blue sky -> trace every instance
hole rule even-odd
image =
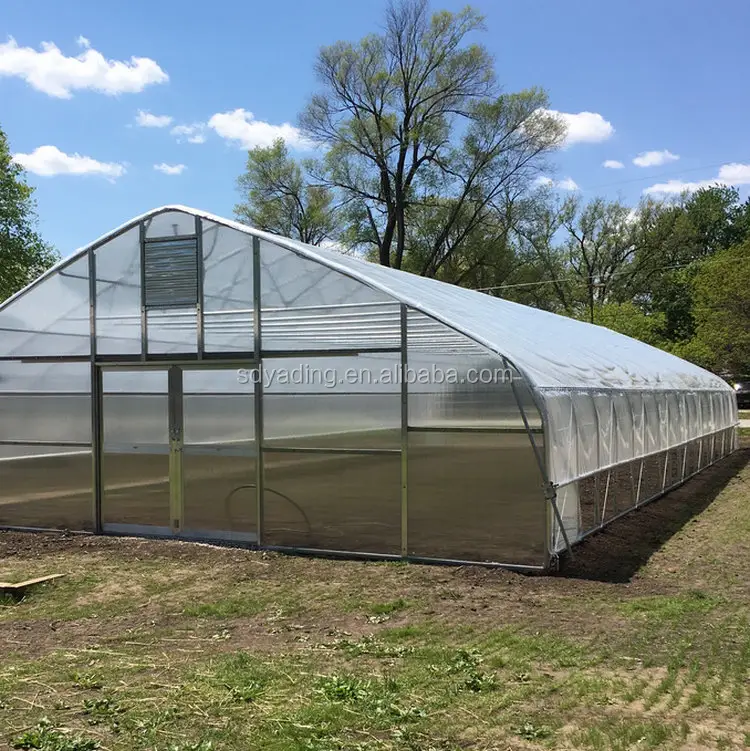
[[[284,134],[292,147],[300,140],[293,123],[315,85],[312,65],[319,47],[340,39],[355,40],[380,27],[385,1],[288,0],[277,3],[217,0],[209,4],[170,0],[104,3],[99,0],[15,2],[0,0],[0,124],[8,135],[13,152],[29,171],[29,180],[36,188],[41,232],[64,256],[135,215],[165,203],[182,203],[230,217],[238,197],[233,184],[244,166],[246,146]],[[647,189],[661,186],[661,195],[719,178],[737,186],[745,196],[750,185],[750,99],[747,80],[747,34],[750,27],[750,4],[745,0],[721,0],[708,4],[694,0],[598,0],[479,0],[472,4],[486,15],[487,31],[479,37],[495,57],[498,77],[507,92],[538,84],[549,92],[552,109],[566,114],[573,142],[555,156],[554,180],[561,191],[576,185],[585,199],[601,194],[635,203]],[[466,3],[446,1],[432,6],[456,11]],[[138,112],[162,117],[158,122],[142,115],[138,126]],[[602,166],[607,160],[623,164],[618,169]]]

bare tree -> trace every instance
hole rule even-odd
[[[366,37],[356,44],[340,42],[322,49],[315,68],[322,88],[311,99],[299,121],[306,136],[328,150],[313,172],[320,185],[336,192],[342,201],[348,244],[375,247],[380,264],[401,268],[409,239],[409,224],[412,210],[434,210],[433,233],[428,253],[423,253],[421,273],[434,276],[461,248],[464,241],[496,211],[504,196],[523,189],[543,165],[543,156],[558,145],[565,134],[563,123],[546,114],[547,100],[543,91],[535,89],[512,94],[499,93],[491,56],[482,45],[467,42],[467,35],[483,28],[482,16],[469,7],[456,14],[444,11],[430,15],[426,0],[406,0],[388,7],[384,33]]]

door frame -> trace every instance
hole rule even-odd
[[[251,359],[198,361],[176,359],[171,360],[132,362],[110,362],[98,363],[95,367],[95,382],[92,390],[94,431],[93,459],[94,499],[94,515],[96,532],[103,533],[175,538],[258,543],[261,519],[255,533],[226,530],[184,530],[184,506],[185,494],[184,461],[184,400],[183,377],[185,371],[246,369],[251,370],[259,368],[259,361]],[[149,370],[163,371],[167,373],[167,411],[169,507],[165,526],[133,523],[103,522],[102,515],[105,481],[103,470],[104,442],[104,372],[127,371],[135,372]],[[254,435],[256,465],[260,466],[259,450],[260,438],[256,424]]]

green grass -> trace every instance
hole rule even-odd
[[[695,614],[705,614],[713,610],[721,603],[721,599],[713,597],[699,590],[693,590],[681,595],[659,595],[635,598],[622,603],[618,606],[618,610],[626,615],[640,617],[653,621],[669,621],[680,620]]]
[[[183,611],[186,616],[223,619],[230,618],[255,616],[263,611],[266,605],[263,601],[250,596],[244,597],[231,597],[213,602],[194,603],[186,606]]]
[[[380,615],[390,615],[405,609],[409,606],[409,603],[402,598],[398,598],[398,599],[391,601],[370,604],[367,608],[368,612],[375,616]]]

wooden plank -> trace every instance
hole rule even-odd
[[[0,582],[0,593],[11,594],[17,594],[32,586],[54,580],[66,575],[64,574],[54,574],[41,577],[39,577],[16,583]]]

